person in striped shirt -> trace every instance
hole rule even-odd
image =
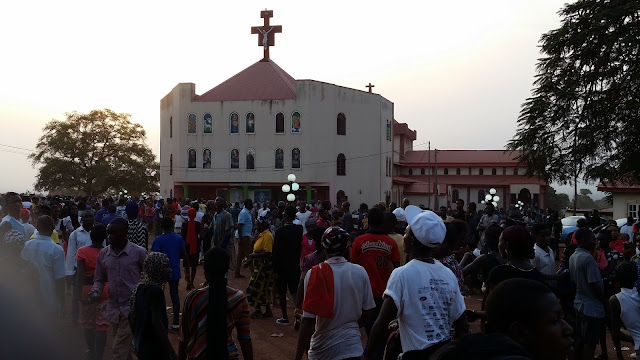
[[[242,291],[227,286],[226,274],[229,267],[229,258],[226,250],[218,247],[213,247],[204,256],[204,269],[205,277],[209,283],[208,287],[191,291],[185,299],[179,333],[179,348],[178,359],[184,360],[239,359],[240,355],[233,334],[233,328],[235,327],[240,347],[244,360],[253,360],[253,352],[250,331],[250,313],[248,301]]]

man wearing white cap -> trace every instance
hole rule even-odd
[[[405,213],[408,224],[404,238],[405,249],[410,255],[411,261],[404,266],[394,270],[389,279],[384,295],[384,302],[379,316],[373,327],[363,354],[363,358],[375,358],[384,348],[388,324],[397,316],[404,360],[427,358],[438,349],[451,340],[451,328],[453,327],[457,335],[462,336],[468,332],[464,299],[461,295],[455,275],[447,268],[431,256],[432,249],[443,242],[446,232],[445,224],[436,214],[430,211],[421,212],[416,206],[408,206]]]

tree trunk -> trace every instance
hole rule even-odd
[[[573,215],[576,216],[577,214],[577,197],[578,193],[577,184],[577,176],[574,176],[574,198]]]

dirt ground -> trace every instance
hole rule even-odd
[[[274,318],[268,318],[252,320],[251,325],[251,334],[254,352],[254,358],[258,360],[278,360],[293,359],[295,356],[298,332],[294,330],[293,325],[285,326],[278,325],[274,322],[281,314],[279,308],[273,308]],[[229,286],[245,291],[248,285],[248,269],[243,269],[243,273],[247,278],[243,279],[235,279],[231,274],[229,282]],[[464,299],[468,309],[480,309],[482,297],[478,295],[473,295]],[[610,359],[615,358],[614,348],[610,335],[607,335],[608,353]],[[623,342],[621,346],[630,348],[632,350],[622,351],[626,359],[632,353],[633,344]],[[176,350],[178,349],[178,334],[169,333],[169,337]],[[196,279],[196,284],[202,283],[205,279],[200,265]],[[187,293],[186,288],[186,284],[181,282],[179,293],[182,301]],[[110,343],[112,338],[110,333],[104,359],[110,359]],[[479,322],[471,323],[472,331],[476,332],[480,332]],[[288,300],[288,310],[290,318],[292,318],[293,310],[292,302]],[[171,306],[168,287],[165,290],[167,306]],[[171,310],[169,310],[169,319],[171,319]],[[363,340],[366,340],[366,338],[363,330]],[[596,355],[601,354],[598,348]],[[271,335],[281,335],[277,337]]]
[[[251,325],[251,335],[255,360],[278,360],[293,359],[295,356],[298,332],[294,330],[293,325],[286,326],[276,325],[275,320],[282,315],[279,307],[273,307],[274,317],[252,320]],[[236,279],[231,272],[228,286],[246,291],[249,281],[249,269],[243,269],[242,274],[247,277],[243,279]],[[466,308],[480,310],[482,295],[473,295],[465,298]],[[83,347],[82,334],[80,330],[68,324],[66,331],[77,334],[75,338],[79,347]],[[610,334],[607,334],[608,355],[610,359],[615,358],[614,346]],[[110,346],[113,337],[109,332],[104,358],[106,360],[111,360]],[[185,281],[181,280],[179,288],[180,301],[183,301],[187,293]],[[195,282],[196,286],[204,282],[203,267],[199,266]],[[170,332],[169,337],[177,353],[178,347],[178,335]],[[289,295],[288,308],[289,318],[293,320],[293,304],[291,295]],[[632,349],[623,352],[626,359],[632,353],[633,344],[623,342],[622,346]],[[172,305],[170,299],[168,286],[165,286],[165,296],[168,308]],[[472,332],[480,332],[479,321],[471,324]],[[366,336],[363,329],[361,338],[366,342]],[[171,322],[172,309],[168,309],[168,314]],[[597,349],[596,355],[600,355],[600,349]]]

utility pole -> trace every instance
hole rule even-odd
[[[427,206],[430,207],[431,207],[431,175],[432,171],[431,166],[431,161],[430,144],[430,140],[428,143],[428,202]]]
[[[434,156],[435,158],[435,198],[433,210],[438,212],[439,207],[438,194],[439,196],[438,185],[438,162],[437,158],[438,150],[436,147]]]

